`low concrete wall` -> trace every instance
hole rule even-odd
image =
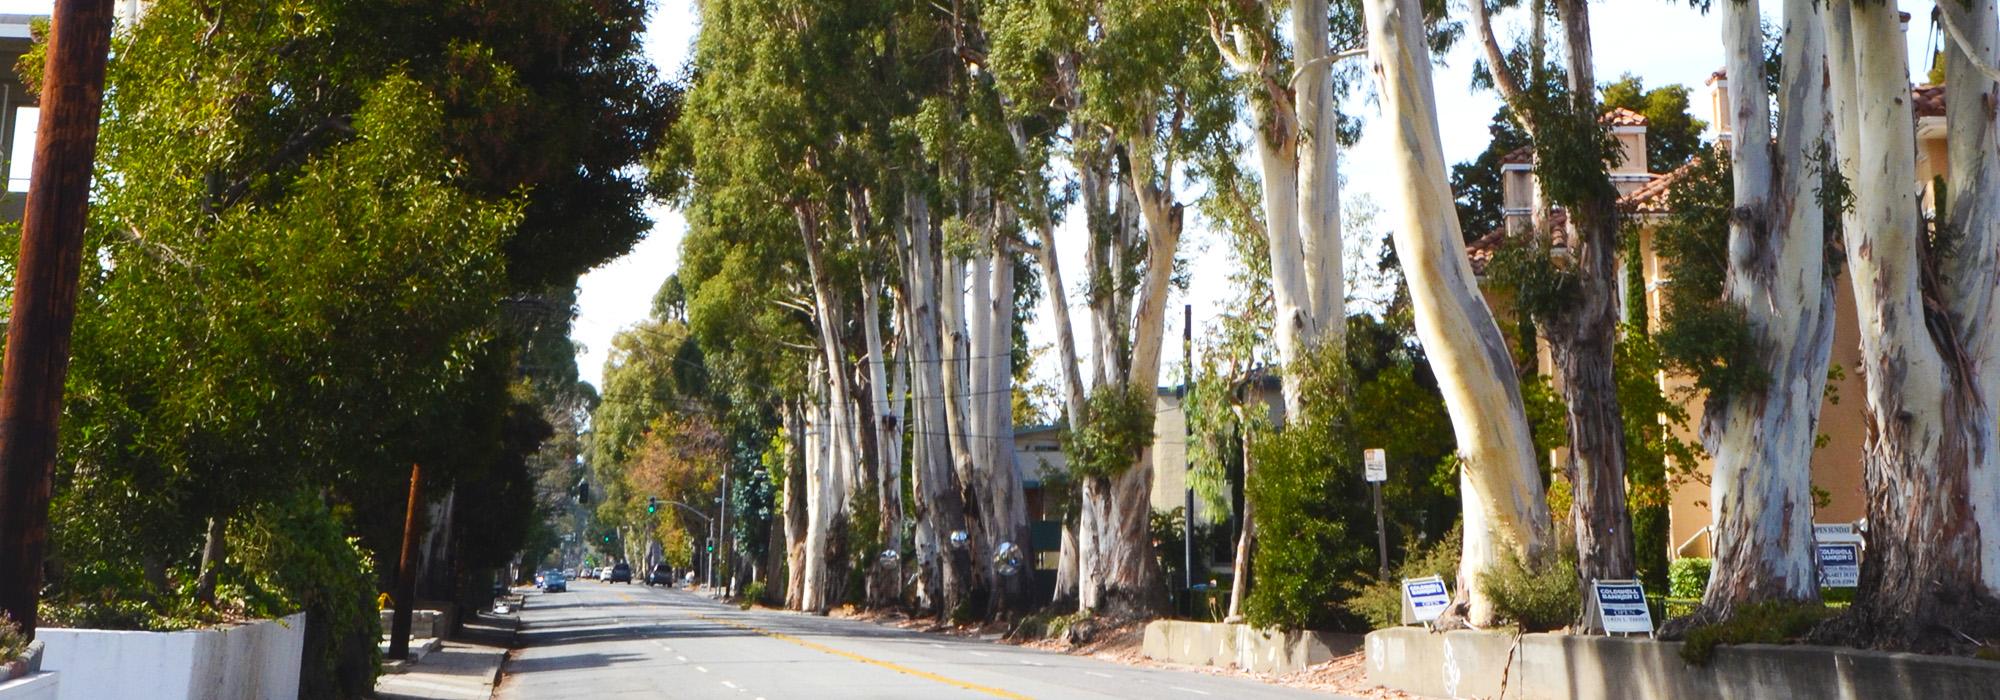
[[[1460,631],[1438,634],[1412,627],[1379,630],[1367,636],[1367,671],[1370,682],[1425,696],[1453,698],[1518,698],[1522,700],[1561,700],[1617,697],[1638,700],[1692,698],[1911,698],[2000,699],[2000,663],[1958,658],[1800,645],[1733,645],[1718,648],[1709,664],[1697,668],[1680,660],[1681,643],[1632,638]]]
[[[54,672],[36,672],[0,684],[0,700],[58,700],[60,696],[59,675]]]
[[[37,630],[37,638],[48,645],[42,667],[62,674],[59,698],[79,700],[106,698],[198,699],[235,700],[297,698],[304,642],[305,616],[302,612],[285,618],[223,628],[174,632],[152,632],[48,628]]]
[[[412,610],[411,639],[429,638],[449,638],[454,627],[454,619],[450,606],[434,603],[420,603],[417,609]],[[393,631],[394,609],[379,610],[379,617],[382,633],[385,637]]]
[[[1240,668],[1261,673],[1283,674],[1294,673],[1350,652],[1359,646],[1361,638],[1357,635],[1316,632],[1288,632],[1255,628],[1248,625],[1167,620],[1158,620],[1147,624],[1141,652],[1148,658],[1182,664]]]

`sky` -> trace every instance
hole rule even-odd
[[[1719,22],[1673,0],[1601,0],[1592,3],[1593,35],[1599,79],[1608,81],[1628,72],[1640,76],[1649,87],[1678,83],[1693,88],[1692,105],[1697,118],[1710,119],[1706,78],[1722,64]],[[677,267],[686,224],[677,211],[656,204],[648,209],[655,223],[650,233],[627,255],[590,271],[581,279],[574,336],[579,346],[578,361],[583,379],[597,385],[612,335],[646,318],[656,289]],[[1486,124],[1499,105],[1496,95],[1470,87],[1470,72],[1478,52],[1469,37],[1447,54],[1435,77],[1444,153],[1451,163],[1471,159],[1486,147]],[[1371,205],[1383,211],[1365,240],[1379,240],[1397,205],[1393,188],[1384,186],[1392,144],[1364,123],[1380,115],[1373,103],[1343,106],[1364,120],[1362,140],[1341,153],[1341,169],[1347,185],[1342,194],[1351,211]],[[1182,252],[1194,264],[1190,289],[1175,293],[1169,308],[1192,304],[1197,332],[1211,327],[1234,293],[1227,279],[1226,244],[1197,218],[1190,218]],[[694,0],[657,0],[648,27],[645,50],[664,75],[676,75],[689,55],[697,28]],[[1931,34],[1928,28],[1929,1],[1900,2],[1915,18],[1909,34],[1913,71],[1927,70]],[[1058,254],[1071,287],[1069,301],[1077,302],[1082,262],[1079,228],[1072,223],[1059,232]],[[1030,341],[1038,346],[1054,341],[1047,298],[1029,329]],[[0,13],[48,14],[50,0],[0,0]],[[1497,17],[1502,41],[1510,41],[1523,31],[1516,11]],[[1040,382],[1057,376],[1052,352],[1034,371]],[[1166,333],[1170,339],[1181,335],[1181,313],[1170,313]],[[1166,377],[1178,377],[1179,352],[1171,352]],[[1778,3],[1766,0],[1768,14]]]

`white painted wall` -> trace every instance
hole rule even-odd
[[[58,700],[59,696],[58,674],[51,672],[38,672],[0,684],[0,700]]]
[[[252,700],[297,698],[306,618],[300,613],[284,618],[224,628],[176,632],[146,632],[78,629],[39,629],[36,637],[47,645],[42,669],[61,673],[59,700],[93,700],[101,698],[119,698],[171,700]]]

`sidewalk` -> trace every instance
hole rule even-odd
[[[390,700],[485,700],[491,697],[502,666],[512,645],[519,624],[518,607],[514,613],[503,615],[481,612],[466,620],[457,636],[443,643],[442,648],[423,657],[420,663],[408,666],[403,673],[385,674],[378,678],[375,690],[379,698]]]

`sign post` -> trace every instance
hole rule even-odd
[[[1379,578],[1385,580],[1390,576],[1387,558],[1386,545],[1386,533],[1384,521],[1381,485],[1386,479],[1386,455],[1382,448],[1364,450],[1365,478],[1370,483],[1378,537]]]
[[[1593,580],[1591,601],[1596,609],[1600,627],[1607,634],[1635,633],[1651,635],[1654,630],[1649,609],[1641,583],[1636,580]]]
[[[1402,620],[1404,624],[1421,623],[1428,626],[1440,617],[1450,604],[1450,596],[1447,586],[1439,575],[1413,579],[1405,579],[1402,583],[1403,611]]]

